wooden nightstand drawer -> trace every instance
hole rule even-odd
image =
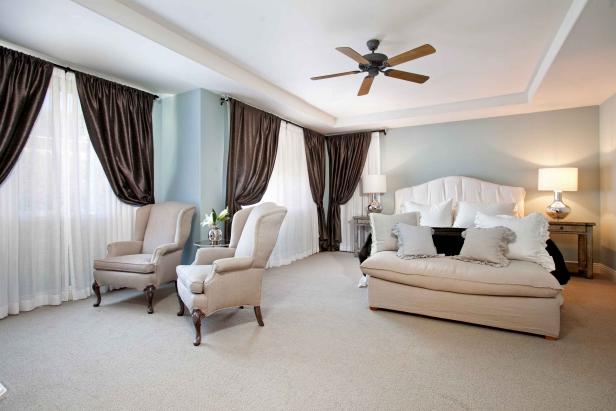
[[[563,232],[578,233],[585,233],[587,229],[586,230],[586,226],[577,225],[555,224],[551,224],[549,228],[549,231],[553,233]]]

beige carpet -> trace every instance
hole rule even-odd
[[[392,312],[370,311],[367,306],[367,290],[355,287],[360,276],[356,258],[347,253],[322,253],[285,267],[272,270],[265,277],[263,301],[264,328],[258,327],[251,309],[222,311],[205,320],[203,345],[192,347],[193,328],[189,317],[176,318],[177,301],[171,286],[159,291],[155,298],[155,315],[146,315],[142,293],[126,289],[103,296],[102,307],[92,308],[92,299],[41,309],[0,320],[0,381],[9,391],[0,401],[0,409],[245,409],[550,409],[616,410],[616,284],[601,280],[574,279],[566,290],[566,301],[562,314],[562,338],[554,343],[535,336]]]

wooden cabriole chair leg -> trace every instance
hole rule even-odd
[[[94,292],[96,296],[96,301],[93,305],[94,307],[98,307],[100,305],[101,301],[100,287],[96,281],[94,281],[92,285],[92,289]]]
[[[185,311],[185,306],[179,294],[178,290],[177,281],[174,281],[176,293],[179,305],[179,311],[177,312],[177,316],[183,316]]]
[[[152,302],[153,304],[153,299],[155,287],[152,285],[148,285],[144,290],[145,295],[147,304],[147,310],[148,314],[152,314],[154,312]]]
[[[192,312],[192,319],[195,329],[195,338],[193,344],[195,346],[199,346],[201,342],[201,319],[204,315],[202,311],[198,309],[194,309]]]
[[[260,306],[254,306],[254,310],[257,321],[259,325],[260,326],[264,326],[264,321],[263,323],[262,316]]]

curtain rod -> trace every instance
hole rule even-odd
[[[298,124],[276,115],[277,117],[281,119],[281,120],[294,125],[303,129],[308,127],[306,127]],[[230,98],[230,97],[226,96],[228,97],[220,97],[220,105],[224,104],[225,102],[229,102]],[[364,131],[367,132],[382,132],[386,135],[388,130],[384,129],[380,129],[378,130],[374,130]],[[328,134],[324,134],[325,137],[336,135],[349,134],[349,132],[341,132],[343,133]],[[261,109],[258,108],[243,102],[242,103],[254,108],[261,110]],[[352,133],[359,132],[363,132],[361,131],[353,131]],[[270,113],[271,114],[275,115],[276,114]]]
[[[330,134],[326,134],[325,137],[329,137],[332,136],[349,134],[365,132],[371,133],[374,132],[381,132],[385,134],[386,135],[387,134],[387,130],[385,129],[377,129],[375,130],[363,130],[344,132],[334,133]]]
[[[66,72],[70,72],[75,73],[78,71],[67,66],[63,66],[55,63],[50,63],[55,67],[63,70]],[[110,81],[114,83],[120,84],[126,87],[132,88],[138,90],[134,87],[127,86],[120,83],[115,82],[115,81],[108,80],[106,81]],[[142,90],[141,90],[139,90],[144,92],[152,95],[156,98],[154,99],[159,99],[159,96]],[[92,76],[95,77],[99,77],[97,76]]]
[[[294,122],[281,117],[275,114],[268,112],[266,113],[268,113],[273,115],[281,119],[281,120],[296,126],[303,129],[308,127],[306,127],[298,124]],[[220,105],[221,105],[226,102],[229,102],[230,98],[231,97],[220,97]],[[267,111],[263,110],[257,107],[255,107],[249,104],[242,102],[242,104],[244,104],[259,110],[266,112]]]

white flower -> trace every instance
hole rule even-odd
[[[206,215],[202,221],[201,222],[201,226],[203,227],[208,226],[212,227],[210,226],[214,225],[212,213],[211,213],[207,215]]]
[[[220,212],[218,216],[218,220],[221,221],[222,221],[226,220],[229,216],[228,208],[226,208]]]

